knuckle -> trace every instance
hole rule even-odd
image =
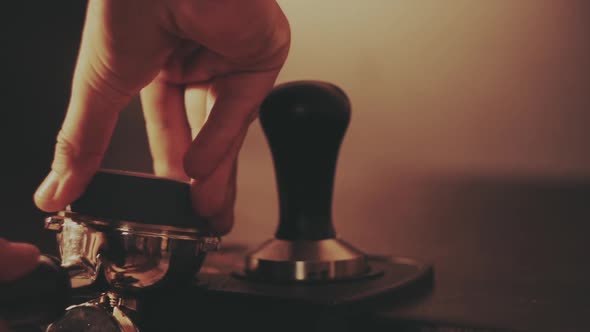
[[[75,143],[64,134],[61,130],[57,138],[54,160],[51,169],[61,176],[64,176],[70,173],[75,173],[90,174],[100,167],[101,159],[101,155],[99,152],[84,148]]]
[[[89,63],[88,73],[86,81],[90,89],[102,99],[106,102],[107,101],[117,104],[123,102],[125,102],[133,97],[134,93],[131,89],[127,87],[123,80],[119,76],[115,70],[114,70],[104,61],[98,59]]]
[[[249,40],[249,46],[244,47],[244,53],[241,60],[247,63],[245,64],[254,66],[254,69],[267,71],[268,70],[276,70],[281,68],[286,60],[290,49],[290,29],[281,26],[277,26],[272,28],[269,32],[261,36],[256,36],[254,40]]]
[[[258,16],[262,15],[266,17],[246,29],[236,26],[222,29],[220,40],[225,40],[227,45],[232,45],[229,49],[225,51],[223,55],[232,63],[240,69],[249,71],[252,70],[264,71],[277,70],[281,68],[286,60],[290,49],[291,41],[291,31],[289,23],[286,17],[278,5],[272,1],[265,1],[260,5],[266,8],[245,14],[242,16]]]

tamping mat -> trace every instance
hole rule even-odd
[[[241,264],[234,262],[233,267],[229,265],[221,266],[216,264],[217,257],[222,257],[228,253],[223,251],[210,255],[198,278],[202,282],[207,293],[220,295],[227,298],[236,297],[247,297],[252,300],[263,301],[278,301],[283,303],[288,301],[294,304],[309,305],[326,307],[337,306],[359,306],[372,304],[383,299],[387,301],[388,305],[417,299],[431,291],[434,285],[433,270],[431,266],[412,259],[383,256],[369,256],[369,264],[372,270],[365,277],[354,280],[328,281],[322,281],[301,283],[295,282],[270,282],[246,279],[241,272]]]

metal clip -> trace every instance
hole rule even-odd
[[[55,215],[57,216],[51,216],[46,218],[45,221],[45,226],[44,224],[45,229],[52,230],[52,231],[61,232],[61,231],[63,227],[64,217],[59,215]]]
[[[204,252],[215,251],[219,250],[220,245],[221,241],[219,237],[207,237],[200,239],[199,248],[199,250]]]

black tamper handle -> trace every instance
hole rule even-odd
[[[37,266],[33,271],[18,279],[13,281],[0,283],[0,320],[6,321],[10,325],[15,325],[31,323],[36,323],[43,324],[48,323],[59,317],[64,311],[70,300],[71,291],[70,279],[68,273],[60,267],[59,261],[53,257],[45,255],[41,255],[40,260]]]
[[[336,237],[332,219],[332,200],[335,171],[340,145],[350,122],[350,105],[349,100],[343,91],[335,85],[320,81],[295,81],[276,86],[263,102],[260,109],[260,121],[271,150],[275,169],[279,197],[280,215],[279,225],[275,235],[277,239],[292,240],[319,240]]]

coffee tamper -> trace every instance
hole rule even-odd
[[[277,186],[279,206],[278,225],[274,237],[248,253],[245,258],[243,272],[235,274],[243,280],[258,283],[257,289],[263,289],[265,284],[275,284],[267,291],[278,297],[328,304],[349,303],[395,291],[423,282],[421,287],[426,289],[432,285],[432,266],[410,258],[369,255],[338,236],[332,218],[332,205],[333,187],[339,150],[351,118],[351,108],[349,99],[343,90],[334,84],[322,81],[293,81],[276,86],[261,104],[259,119],[271,151]],[[253,293],[250,288],[243,285],[235,290]],[[274,287],[278,284],[287,283],[286,287]]]
[[[260,109],[260,121],[272,152],[278,189],[280,212],[278,228],[275,237],[248,255],[246,261],[246,273],[252,277],[273,280],[296,281],[331,280],[357,278],[365,275],[370,271],[365,254],[336,236],[331,211],[334,176],[339,149],[350,120],[350,108],[347,96],[336,86],[321,82],[299,82],[279,86],[266,98]]]
[[[393,257],[376,259],[338,237],[332,219],[332,194],[339,149],[351,118],[350,102],[344,91],[334,84],[321,81],[295,81],[279,85],[269,94],[260,107],[260,122],[272,154],[279,198],[279,223],[274,237],[246,255],[244,275],[248,279],[274,283],[279,282],[304,283],[351,281],[348,285],[333,289],[332,294],[343,300],[362,297],[398,289],[412,282],[432,275],[430,266],[410,259]],[[297,294],[306,294],[308,299],[318,299],[317,289],[305,288]],[[353,282],[365,280],[361,287]],[[352,287],[348,294],[345,287]],[[328,302],[336,299],[325,297]]]

